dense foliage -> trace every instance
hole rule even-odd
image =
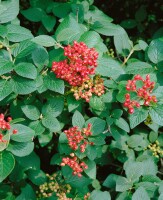
[[[135,35],[133,43],[124,29],[125,28],[133,29],[136,25],[139,31],[138,24],[143,26],[144,12],[140,10],[135,19],[128,21],[123,20],[121,26],[113,23],[113,19],[93,5],[93,0],[72,0],[65,2],[55,2],[51,0],[38,0],[22,1],[21,7],[18,0],[0,1],[0,146],[0,199],[7,200],[33,200],[37,199],[62,200],[107,200],[111,199],[122,200],[163,200],[163,194],[163,127],[163,38],[162,29],[157,30],[147,42]]]

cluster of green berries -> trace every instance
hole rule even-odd
[[[69,198],[65,195],[69,193],[70,193],[71,187],[70,185],[66,184],[60,184],[59,178],[60,178],[57,174],[53,174],[53,175],[46,174],[47,180],[48,181],[43,184],[39,186],[39,191],[35,192],[37,193],[37,198],[38,200],[43,198],[47,198],[53,196],[53,195],[57,196],[57,199],[60,200],[72,200],[72,198]]]
[[[108,49],[110,50],[106,53],[113,58],[115,57],[114,54],[114,50],[111,48],[112,49]]]
[[[153,156],[156,156],[154,157],[159,158],[159,156],[162,157],[163,155],[163,151],[160,147],[158,139],[157,141],[156,139],[155,143],[152,143],[148,145],[148,149],[149,149],[153,152]]]

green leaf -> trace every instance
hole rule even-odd
[[[123,130],[127,132],[130,132],[130,129],[128,123],[122,118],[117,119],[115,121],[115,125],[122,129]]]
[[[123,28],[121,26],[106,22],[102,22],[102,23],[97,21],[97,22],[94,23],[91,28],[101,34],[107,36],[113,36],[123,34],[125,32]]]
[[[73,113],[72,122],[73,126],[77,126],[81,129],[82,129],[85,123],[84,117],[82,115],[79,111],[75,111],[74,115]]]
[[[23,157],[16,157],[16,160],[20,165],[21,166],[25,169],[23,170],[34,169],[40,169],[40,159],[38,155],[33,151],[32,153],[27,156]]]
[[[132,188],[133,183],[126,178],[121,176],[119,176],[116,181],[116,191],[119,192],[123,192],[129,190],[131,188]]]
[[[89,103],[91,108],[92,108],[96,110],[102,111],[103,110],[105,105],[103,99],[103,97],[99,96],[101,97],[97,96],[92,96]]]
[[[136,186],[137,187],[143,187],[151,198],[155,196],[156,189],[159,187],[154,184],[156,183],[146,182],[139,182],[141,183],[137,183]]]
[[[37,120],[38,121],[32,121],[29,125],[29,127],[35,131],[36,135],[41,135],[45,130],[44,126],[42,125],[41,121]]]
[[[38,139],[41,147],[43,147],[47,145],[52,139],[53,135],[53,133],[49,131],[46,131],[42,134],[38,135]]]
[[[10,81],[4,80],[0,80],[0,101],[1,101],[11,93],[13,89],[12,90],[12,85]]]
[[[125,73],[122,67],[119,62],[116,61],[111,58],[107,57],[99,59],[98,63],[98,67],[96,69],[96,73],[98,73],[103,76],[108,77],[108,76],[114,79],[118,78],[120,75]]]
[[[139,187],[135,192],[132,197],[132,200],[138,200],[142,199],[143,200],[150,200],[150,199],[147,192],[146,191],[143,187]]]
[[[138,74],[138,72],[141,74],[145,74],[150,73],[154,71],[154,68],[149,64],[145,62],[141,62],[137,61],[135,62],[130,62],[127,66],[125,70],[127,74]]]
[[[15,19],[19,12],[19,0],[12,0],[10,1],[4,1],[0,2],[0,23],[6,23],[11,21]]]
[[[149,143],[146,144],[145,142],[146,146],[144,146],[144,139],[142,135],[139,135],[135,134],[131,136],[130,136],[128,140],[127,139],[127,144],[130,146],[128,147],[135,148],[135,150],[140,149],[141,150],[147,146],[148,144]]]
[[[73,111],[81,106],[81,101],[79,100],[78,102],[72,95],[68,95],[67,100],[68,108],[69,112]]]
[[[53,37],[46,35],[40,35],[32,39],[32,41],[42,46],[49,47],[53,46],[57,43],[56,42]]]
[[[151,143],[153,143],[157,140],[158,136],[158,132],[151,131],[149,135],[149,139]]]
[[[1,58],[0,56],[0,75],[2,75],[7,73],[13,70],[13,63],[11,61],[4,59],[6,58]]]
[[[42,112],[43,116],[50,115],[53,117],[56,117],[60,115],[63,110],[64,106],[64,98],[62,97],[54,97],[56,98],[52,98],[48,99],[47,103],[42,107]]]
[[[16,200],[31,200],[36,199],[36,196],[34,191],[31,185],[27,184],[26,185],[25,187],[21,189],[22,191],[20,195],[18,196],[17,196]]]
[[[152,107],[149,112],[149,113],[151,117],[152,121],[159,125],[163,126],[163,106],[158,104],[157,107]]]
[[[145,20],[147,16],[146,6],[142,5],[141,6],[137,11],[135,14],[135,19],[139,22],[141,22]]]
[[[65,18],[71,11],[71,3],[66,3],[58,2],[60,3],[56,2],[53,4],[53,10],[52,10],[54,15],[60,18]]]
[[[163,40],[159,39],[156,39],[152,41],[149,46],[148,50],[147,54],[148,52],[148,56],[150,60],[150,61],[156,64],[162,61],[163,59]]]
[[[13,53],[14,57],[18,58],[22,58],[27,56],[32,53],[32,51],[36,48],[36,44],[32,42],[29,40],[25,40],[21,42],[13,48]]]
[[[114,38],[114,44],[118,53],[124,55],[128,55],[131,50],[133,46],[126,32],[122,33],[124,34],[115,35]]]
[[[33,38],[33,36],[29,30],[25,28],[18,25],[10,24],[8,25],[7,26],[7,37],[9,41],[14,42],[18,42],[29,39]]]
[[[0,176],[0,182],[1,182],[11,173],[13,169],[15,164],[15,160],[13,156],[10,152],[4,151],[2,152],[0,152],[0,173],[1,171]]]
[[[142,172],[143,177],[145,175],[156,175],[157,174],[158,168],[154,161],[151,159],[146,159],[148,160],[143,160],[142,162],[143,174]]]
[[[21,157],[27,156],[28,155],[33,151],[34,147],[34,143],[32,142],[11,142],[8,147],[7,150],[9,151],[16,156]]]
[[[14,76],[11,81],[11,83],[13,87],[13,91],[17,94],[23,94],[21,95],[29,94],[35,91],[36,90],[36,86],[34,81],[32,80],[31,80],[17,76]]]
[[[85,162],[88,167],[89,168],[84,170],[87,175],[92,179],[96,179],[96,163],[94,161],[89,160],[85,161]]]
[[[114,119],[118,119],[122,116],[123,112],[121,109],[114,109],[112,113],[111,112],[111,117],[116,118]]]
[[[86,121],[86,125],[88,125],[89,122],[92,126],[91,129],[91,130],[93,134],[93,135],[97,135],[102,134],[103,130],[104,131],[106,123],[105,121],[97,117],[94,117],[90,118],[90,119]]]
[[[143,168],[141,167],[143,167],[141,162],[137,162],[129,161],[125,167],[125,172],[128,179],[129,180],[131,180],[133,182],[138,181],[140,177],[143,173]]]
[[[53,117],[52,119],[51,115],[46,115],[42,120],[42,124],[51,131],[53,132],[57,132],[61,130],[61,127],[59,121],[57,120],[58,119]]]
[[[23,62],[24,63],[20,63],[14,67],[15,72],[19,75],[26,78],[32,79],[36,79],[37,75],[37,71],[35,66],[31,63],[27,63]]]
[[[83,34],[81,36],[79,40],[80,41],[84,42],[89,48],[95,47],[99,42],[102,42],[102,40],[100,36],[97,32],[93,31],[88,31]],[[90,39],[91,37],[91,41]]]
[[[56,18],[53,16],[48,15],[44,15],[43,19],[42,17],[42,22],[44,26],[48,32],[52,31],[56,23]]]
[[[65,18],[64,19],[58,27],[55,33],[55,38],[56,36],[57,41],[66,41],[71,42],[75,40],[78,40],[83,33],[87,30],[85,26],[81,24],[78,23],[75,17],[72,14],[70,15]]]
[[[88,145],[86,149],[86,152],[87,156],[90,160],[94,160],[97,156],[97,147],[93,145],[92,147],[92,145]]]
[[[55,73],[51,73],[45,77],[44,82],[45,80],[45,85],[49,90],[60,93],[60,94],[64,94],[64,88],[65,90],[64,82],[63,80],[57,79],[55,75],[53,74]]]
[[[2,25],[0,25],[0,36],[4,38],[6,37],[7,33],[7,27]]]
[[[27,175],[29,180],[33,182],[31,183],[35,183],[33,184],[40,186],[38,185],[44,184],[47,180],[45,173],[41,170],[34,170],[32,169],[27,171]]]
[[[131,129],[132,129],[138,125],[146,119],[148,115],[148,110],[142,108],[140,109],[135,109],[135,112],[129,116],[130,125]]]
[[[123,28],[128,29],[134,29],[132,28],[136,27],[137,23],[136,20],[132,19],[126,19],[128,20],[123,20],[120,24]]]
[[[113,21],[113,19],[108,16],[102,12],[102,11],[97,8],[93,9],[95,10],[90,10],[87,12],[86,12],[84,16],[85,20],[93,22],[97,22],[96,21],[103,23],[109,23]]]
[[[40,47],[36,49],[32,52],[32,58],[34,63],[40,70],[43,69],[44,66],[48,66],[49,62],[49,57],[48,53],[46,49],[42,47]]]
[[[95,190],[91,193],[90,200],[100,200],[98,199],[105,200],[111,200],[111,197],[109,192],[105,191],[103,192],[99,190]]]
[[[75,188],[82,189],[83,191],[84,187],[87,187],[92,181],[90,179],[86,178],[83,176],[79,178],[79,177],[71,175],[71,177],[70,175],[67,179],[66,177],[66,183],[69,184],[70,184],[70,186]]]
[[[24,125],[18,124],[13,124],[12,126],[11,124],[11,128],[10,131],[9,131],[11,135],[11,139],[17,142],[27,142],[32,140],[35,134],[35,132],[30,128]],[[12,134],[12,132],[14,129],[18,130],[17,134]]]
[[[40,113],[37,107],[33,105],[25,105],[21,107],[22,110],[26,117],[32,120],[36,120],[39,119],[40,115]]]
[[[116,181],[118,177],[118,175],[114,174],[110,174],[105,180],[103,183],[103,187],[104,186],[108,188],[115,188],[116,184]]]
[[[42,10],[39,8],[30,8],[26,10],[22,10],[21,12],[23,15],[25,17],[29,20],[33,22],[37,22],[41,21],[42,18],[44,13],[43,10]]]

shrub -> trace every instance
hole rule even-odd
[[[163,141],[162,129],[163,123],[163,76],[162,72],[163,54],[163,42],[160,29],[150,40],[149,44],[142,39],[132,42],[124,29],[119,25],[114,24],[112,19],[94,6],[92,0],[60,2],[54,2],[50,0],[45,0],[24,2],[19,11],[19,0],[8,0],[0,2],[0,104],[0,195],[1,199],[31,200],[38,199],[60,200],[71,199],[107,200],[111,199],[124,200],[134,200],[163,199],[163,182],[161,178],[162,173]],[[105,42],[109,38],[110,43]],[[23,23],[26,28],[19,24]]]

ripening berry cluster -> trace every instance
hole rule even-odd
[[[84,153],[87,145],[88,144],[92,144],[87,141],[87,137],[92,135],[91,128],[91,123],[90,125],[89,123],[87,128],[83,128],[82,130],[78,130],[80,129],[76,126],[64,131],[65,135],[66,134],[68,141],[69,146],[74,150],[77,150],[80,146],[80,152]]]
[[[80,162],[80,160],[73,154],[75,153],[71,153],[70,156],[72,157],[64,157],[62,160],[61,166],[65,166],[68,165],[73,171],[73,175],[78,175],[76,176],[80,177],[82,176],[81,172],[82,174],[83,170],[88,168],[88,166],[84,163],[86,162]]]
[[[128,80],[126,87],[126,90],[129,91],[134,92],[136,93],[139,100],[143,100],[144,101],[143,105],[146,106],[150,106],[151,103],[156,103],[157,101],[156,97],[155,96],[151,96],[150,93],[152,93],[153,90],[155,85],[155,82],[151,82],[150,79],[150,75],[148,74],[144,80],[139,74],[135,76],[133,80]],[[125,96],[125,98],[124,107],[128,108],[130,114],[134,113],[134,107],[140,108],[140,104],[139,101],[132,100],[130,99],[130,95],[128,92]],[[143,85],[142,86],[141,88],[137,88],[136,83],[138,82],[136,81],[141,81]]]
[[[91,97],[92,97],[93,93],[94,94],[98,96],[100,96],[104,94],[105,90],[104,86],[104,82],[102,78],[101,79],[99,75],[95,76],[93,80],[91,79],[89,79],[83,82],[84,83],[80,86],[75,86],[71,88],[71,90],[74,94],[75,99],[77,100],[81,99],[81,98],[86,100],[86,102],[89,102]]]
[[[7,118],[7,122],[5,119],[5,117],[3,113],[1,113],[0,116],[0,129],[2,132],[0,134],[0,142],[6,143],[8,141],[3,139],[4,135],[4,131],[10,130],[11,127],[9,122],[13,119],[10,117]],[[15,128],[13,131],[13,134],[16,134],[18,132]]]
[[[152,144],[152,143],[148,145],[148,148],[153,152],[153,156],[157,157],[158,159],[160,155],[162,158],[163,154],[163,150],[160,149],[162,148],[160,148],[158,140],[156,140],[155,143]]]
[[[70,193],[71,187],[70,185],[66,184],[60,184],[58,179],[57,174],[53,174],[53,175],[46,174],[47,180],[48,181],[43,184],[39,186],[39,191],[35,192],[37,193],[37,199],[47,198],[50,197],[55,193],[56,195],[58,200],[72,200],[72,198],[68,198],[66,195],[66,194]]]
[[[64,54],[67,58],[65,60],[58,62],[53,62],[52,66],[52,70],[56,75],[57,78],[60,78],[66,81],[71,85],[74,86],[78,86],[82,85],[83,82],[89,79],[89,75],[93,75],[95,73],[95,69],[97,66],[97,62],[98,54],[94,48],[88,48],[86,44],[82,42],[78,43],[79,42],[74,41],[73,46],[69,45],[65,47],[64,48]]]

